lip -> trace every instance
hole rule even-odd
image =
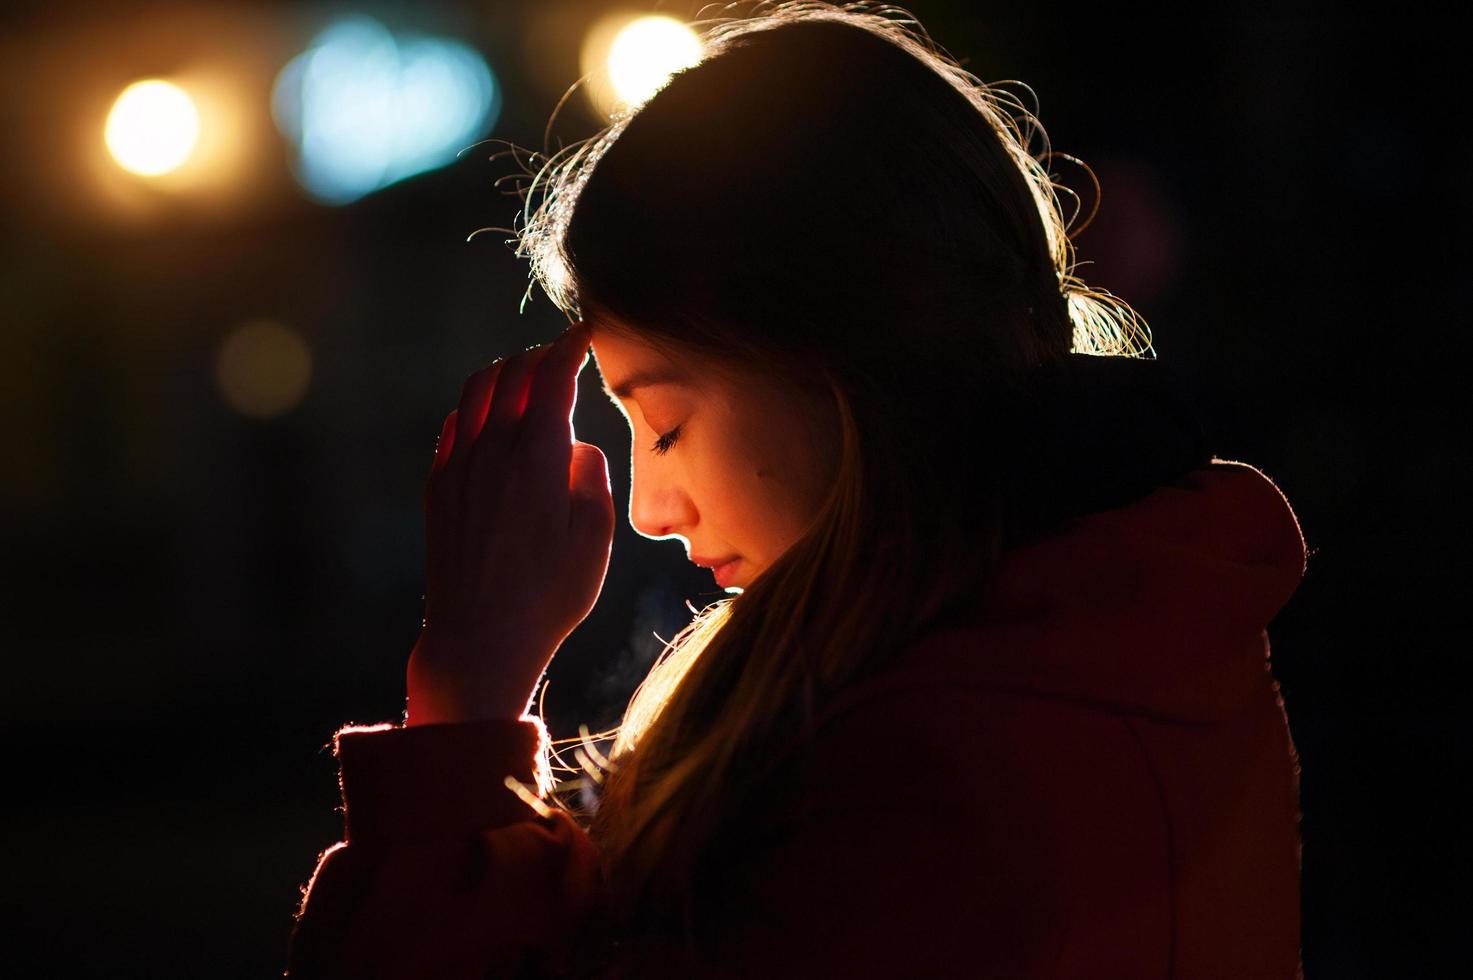
[[[691,555],[690,560],[698,566],[711,569],[716,578],[718,585],[724,588],[729,585],[735,568],[740,562],[740,558],[735,556],[712,558],[696,555]]]
[[[734,570],[740,563],[740,559],[733,559],[723,564],[719,565],[712,569],[714,575],[718,585],[722,588],[726,588],[733,584]]]

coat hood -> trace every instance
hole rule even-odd
[[[1268,655],[1267,624],[1292,596],[1305,571],[1306,549],[1297,519],[1285,496],[1265,474],[1247,463],[1216,459],[1126,505],[1073,518],[1035,541],[1005,553],[977,623],[927,633],[896,666],[936,683],[972,685],[1092,703],[1103,707],[1183,722],[1218,720],[1248,710],[1262,691]]]
[[[985,596],[963,616],[930,630],[890,666],[924,683],[975,685],[1087,702],[1179,721],[1206,721],[1238,713],[1261,694],[1268,653],[1266,626],[1294,593],[1306,569],[1305,541],[1285,494],[1256,466],[1215,456],[1197,399],[1156,360],[1071,354],[1067,360],[1036,373],[1007,424],[1013,436],[1003,494],[1011,522],[1006,549]]]

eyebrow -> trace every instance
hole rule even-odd
[[[626,399],[637,389],[664,384],[686,384],[685,375],[668,367],[635,371],[618,384],[611,386],[605,381],[602,388],[612,398]]]

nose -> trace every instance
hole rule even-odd
[[[642,536],[654,539],[668,538],[677,533],[689,531],[697,523],[697,515],[692,501],[687,493],[668,477],[636,464],[631,467],[631,483],[629,503],[629,519],[631,527]]]

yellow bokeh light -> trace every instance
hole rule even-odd
[[[115,161],[127,171],[144,176],[158,176],[176,169],[189,159],[195,148],[199,135],[199,114],[191,97],[177,85],[158,79],[149,79],[129,85],[117,98],[108,116],[105,128],[105,141]]]
[[[588,79],[588,95],[600,113],[607,115],[642,104],[663,87],[675,72],[699,64],[704,54],[700,38],[690,27],[675,18],[663,15],[616,16],[600,21],[588,32],[581,53],[581,70]]]
[[[645,101],[662,87],[674,72],[698,64],[701,58],[701,45],[697,35],[688,27],[672,17],[653,15],[636,18],[619,32],[610,49],[607,60],[612,84],[619,98],[629,105],[637,105]]]
[[[221,346],[216,361],[217,381],[224,399],[233,409],[249,417],[264,419],[280,416],[296,406],[306,391],[311,375],[311,356],[305,341],[294,330],[273,321],[261,320],[243,324],[232,331]]]

